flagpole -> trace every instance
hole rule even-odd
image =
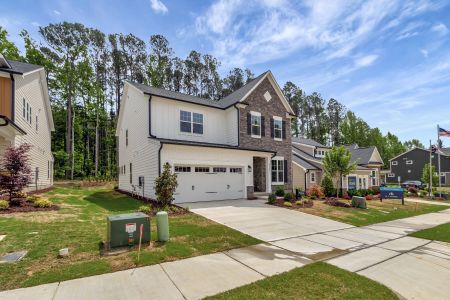
[[[429,174],[430,172],[429,177],[430,181],[429,182],[429,196],[431,200],[432,194],[432,143],[430,139],[430,159]]]
[[[437,134],[438,138],[437,142],[438,150],[438,169],[439,187],[439,197],[442,197],[441,192],[441,167],[440,150],[440,142],[439,127],[439,123],[437,126]]]

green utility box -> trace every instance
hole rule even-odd
[[[107,243],[106,245],[109,249],[118,247],[131,246],[139,243],[140,231],[140,227],[142,223],[143,226],[142,243],[146,243],[150,242],[150,220],[149,216],[143,213],[138,212],[138,213],[121,214],[117,215],[112,215],[107,217]]]

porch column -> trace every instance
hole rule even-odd
[[[266,158],[266,175],[267,173],[266,180],[266,191],[267,193],[271,193],[272,192],[271,175],[272,177],[271,170],[271,158],[270,156]]]

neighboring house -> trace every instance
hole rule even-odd
[[[313,185],[320,185],[324,173],[322,160],[326,153],[330,148],[310,139],[292,137],[293,168],[293,180],[294,188],[298,188],[302,190],[306,190]],[[343,189],[366,189],[380,186],[380,170],[383,165],[382,159],[376,147],[359,147],[355,144],[352,145],[347,145],[346,148],[351,152],[352,156],[351,162],[355,162],[357,166],[355,170],[347,176],[343,176]]]
[[[119,145],[119,189],[155,198],[154,181],[161,172],[164,163],[169,162],[178,177],[178,187],[175,194],[175,203],[245,198],[252,197],[255,192],[269,193],[279,185],[288,190],[292,190],[291,148],[290,123],[293,112],[271,72],[267,71],[254,79],[244,86],[221,100],[215,101],[126,81],[124,85],[124,89],[116,133]]]
[[[30,151],[30,160],[32,175],[32,182],[28,189],[40,189],[48,187],[53,184],[53,158],[51,150],[51,133],[54,129],[53,121],[48,92],[45,69],[41,66],[25,63],[15,61],[7,60],[0,54],[0,154],[2,155],[5,149],[10,146],[17,146],[23,143],[27,143],[33,146]]]
[[[409,180],[418,180],[422,181],[422,176],[424,167],[430,160],[430,151],[422,148],[415,148],[405,152],[390,160],[390,172],[386,174],[385,181],[388,183],[398,183],[398,181],[403,182]],[[448,155],[440,155],[441,165],[441,172],[440,176],[441,180],[441,184],[450,185],[450,156]],[[438,171],[438,154],[434,153],[432,156],[432,164],[436,167],[436,171]],[[444,154],[446,153],[446,149],[443,149]]]

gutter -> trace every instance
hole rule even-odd
[[[2,120],[6,121],[2,124],[0,124],[0,127],[8,126],[9,125],[18,131],[25,136],[26,132],[18,126],[11,120],[7,117],[2,115],[0,115],[0,119],[4,119]]]

